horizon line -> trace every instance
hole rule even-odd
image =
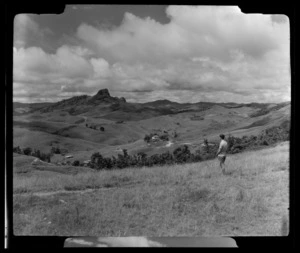
[[[167,101],[180,104],[190,104],[205,103],[224,104],[236,104],[240,105],[257,104],[276,104],[287,103],[291,103],[291,100],[279,102],[250,102],[246,103],[230,102],[219,102],[203,101],[193,102],[195,103],[189,102],[178,102],[167,99],[159,99],[155,100],[146,102],[127,102],[126,100],[126,103],[139,104],[143,104],[155,102],[160,101]],[[70,99],[74,97],[86,96],[90,96],[88,95],[78,95],[80,96],[75,96],[64,99],[54,102],[47,101],[33,102],[26,102],[12,101],[13,103],[30,104],[49,103],[53,104],[66,100]]]

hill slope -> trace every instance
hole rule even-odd
[[[246,135],[257,135],[267,128],[278,126],[284,122],[290,121],[290,103],[270,104],[261,104],[255,103],[247,104],[225,103],[213,103],[203,102],[182,104],[166,100],[160,100],[141,104],[135,103],[129,103],[123,98],[111,97],[107,88],[92,96],[85,95],[64,100],[57,103],[31,105],[32,111],[26,105],[25,110],[21,104],[15,105],[19,112],[14,114],[14,146],[29,147],[40,149],[47,153],[54,144],[75,153],[77,159],[88,159],[93,152],[100,152],[107,156],[117,155],[121,149],[126,149],[131,153],[142,151],[148,154],[163,152],[167,150],[171,151],[179,145],[187,144],[193,147],[199,147],[205,138],[212,142],[216,142],[220,133],[229,134],[239,137]],[[163,133],[168,135],[169,141],[162,142],[157,145],[148,144],[144,141],[144,137],[153,133]]]
[[[276,236],[287,235],[288,231],[289,183],[289,143],[285,142],[274,147],[258,151],[247,152],[229,156],[226,162],[227,175],[222,175],[219,169],[217,160],[191,164],[137,169],[125,169],[121,170],[80,173],[76,175],[65,175],[43,171],[29,177],[24,174],[17,174],[14,178],[14,217],[14,231],[15,235],[104,236],[171,236]],[[26,195],[27,190],[32,193]],[[41,194],[45,191],[49,194]]]

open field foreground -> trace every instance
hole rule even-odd
[[[288,231],[289,185],[289,142],[282,142],[276,146],[257,151],[246,152],[228,156],[226,163],[227,175],[222,175],[219,168],[217,159],[198,163],[170,166],[134,169],[127,169],[107,171],[95,171],[84,168],[77,168],[73,174],[71,165],[68,169],[69,173],[63,174],[53,168],[41,168],[37,170],[30,165],[33,157],[19,155],[14,158],[15,166],[14,170],[13,225],[15,235],[49,235],[72,236],[207,236],[229,235],[234,236],[276,236],[287,235]]]

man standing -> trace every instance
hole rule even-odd
[[[218,151],[216,155],[217,155],[218,159],[220,162],[220,168],[222,169],[222,173],[225,174],[225,167],[224,163],[226,159],[226,154],[228,146],[228,144],[225,140],[225,138],[224,134],[220,134],[221,141],[219,147]]]

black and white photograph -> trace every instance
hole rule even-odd
[[[118,5],[114,4],[80,5],[65,5],[64,13],[58,14],[21,13],[15,16],[13,26],[13,162],[13,179],[12,200],[13,234],[17,236],[60,236],[75,237],[67,241],[68,246],[105,247],[116,246],[167,247],[181,240],[165,241],[159,238],[190,238],[186,245],[193,245],[192,238],[205,237],[208,244],[211,237],[258,236],[288,236],[290,229],[290,150],[291,102],[290,18],[283,14],[245,13],[236,5]]]

